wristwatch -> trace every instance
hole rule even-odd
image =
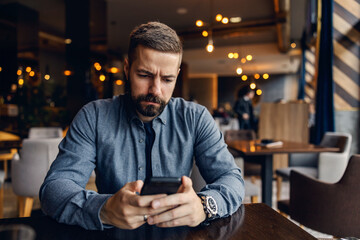
[[[215,199],[211,196],[199,195],[200,198],[203,206],[206,217],[206,220],[204,221],[208,222],[208,221],[213,219],[217,216],[218,210],[218,208]]]

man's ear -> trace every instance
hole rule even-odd
[[[124,74],[125,72],[126,79],[128,79],[128,75],[130,71],[129,61],[128,58],[125,58],[124,63]]]

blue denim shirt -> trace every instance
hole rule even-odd
[[[124,95],[108,99],[91,102],[82,108],[72,122],[67,135],[59,145],[59,153],[48,173],[40,190],[40,197],[42,209],[45,213],[60,222],[73,225],[79,225],[87,229],[103,229],[104,227],[100,219],[100,210],[108,198],[129,182],[145,179],[146,172],[145,139],[146,135],[143,122],[138,118],[128,95]],[[205,107],[179,98],[172,98],[162,113],[153,120],[153,128],[156,135],[151,154],[153,176],[163,176],[180,177],[184,175],[189,176],[191,172],[194,157],[200,172],[207,184],[200,192],[204,195],[211,195],[217,201],[219,217],[225,217],[235,212],[241,204],[244,196],[244,183],[241,175],[241,171],[236,165],[232,156],[228,150],[221,133],[212,117]],[[97,192],[84,189],[94,168],[96,175]]]

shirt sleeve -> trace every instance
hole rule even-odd
[[[103,205],[111,195],[109,194],[99,194],[95,191],[85,190],[85,187],[95,166],[96,153],[95,140],[96,132],[95,128],[96,124],[95,111],[94,105],[89,104],[82,108],[74,119],[66,136],[59,146],[59,154],[51,166],[45,179],[40,189],[39,195],[43,212],[59,222],[74,225],[78,225],[86,229],[103,229],[104,227],[100,219],[100,211]]]
[[[201,191],[199,194],[212,196],[215,200],[218,206],[218,217],[225,217],[232,214],[241,206],[245,193],[244,183],[240,170],[235,163],[234,158],[228,150],[222,134],[216,126],[216,124],[208,111],[205,108],[198,119],[196,130],[195,148],[195,160],[201,174],[207,184]]]

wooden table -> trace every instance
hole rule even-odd
[[[7,161],[11,160],[13,156],[21,147],[21,140],[20,138],[16,136],[16,138],[14,137],[8,138],[4,137],[4,132],[1,133],[0,142],[0,161],[2,161],[4,165],[5,178],[7,177],[8,167]]]
[[[256,163],[261,165],[262,192],[262,202],[267,204],[267,205],[271,206],[272,202],[272,191],[273,169],[273,154],[280,153],[309,153],[332,152],[337,152],[341,149],[337,148],[333,148],[317,146],[310,144],[299,143],[286,141],[282,141],[283,145],[280,147],[272,148],[268,148],[257,145],[255,145],[260,143],[260,140],[235,140],[231,141],[227,141],[228,147],[239,152],[239,154],[243,157],[245,161]]]
[[[36,231],[37,239],[51,239],[55,240],[62,239],[125,239],[127,240],[134,239],[138,240],[143,239],[179,240],[184,239],[194,240],[207,239],[215,240],[232,239],[242,240],[240,239],[265,240],[269,239],[286,240],[316,240],[314,237],[293,223],[265,204],[260,203],[258,204],[246,204],[240,207],[236,213],[227,218],[215,220],[208,226],[201,226],[193,228],[188,227],[162,228],[145,224],[139,228],[134,230],[123,230],[116,228],[106,229],[103,231],[93,231],[85,230],[80,227],[67,225],[58,223],[46,216],[25,218],[0,219],[0,227],[11,224],[25,224],[30,226]]]

